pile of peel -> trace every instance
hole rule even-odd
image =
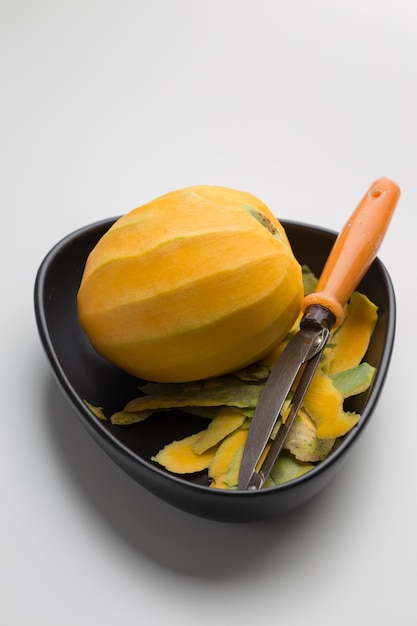
[[[207,427],[199,432],[168,444],[151,459],[173,474],[182,475],[206,472],[210,487],[231,490],[237,489],[240,464],[250,422],[270,371],[289,340],[298,329],[299,318],[289,333],[274,352],[264,359],[242,370],[226,375],[190,383],[147,383],[139,385],[140,396],[131,400],[118,412],[110,416],[111,423],[116,427],[139,424],[155,413],[167,412],[166,419],[170,419],[169,412],[174,409],[207,418]],[[354,292],[347,304],[343,323],[333,331],[297,416],[285,441],[284,448],[264,486],[266,488],[290,481],[309,471],[328,456],[338,440],[349,432],[360,420],[360,414],[345,409],[345,399],[366,392],[372,384],[375,368],[364,360],[377,319],[377,307],[362,293]],[[307,267],[303,267],[303,279],[305,296],[313,290],[318,280]],[[291,398],[291,393],[283,408],[272,438],[281,421],[285,422]],[[98,418],[106,419],[101,409],[86,403]]]

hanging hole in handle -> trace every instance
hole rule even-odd
[[[370,192],[370,196],[374,198],[377,198],[381,196],[384,192],[378,189],[374,189]]]

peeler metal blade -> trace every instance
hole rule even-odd
[[[238,489],[258,489],[263,485],[271,470],[281,450],[288,432],[294,420],[323,351],[329,336],[329,329],[319,322],[312,322],[305,317],[301,323],[300,331],[290,340],[272,371],[259,400],[249,430],[240,469],[238,485]],[[258,467],[262,456],[281,413],[285,401],[294,384],[296,378],[301,370],[303,370],[290,406],[290,411],[285,423],[281,425],[268,453],[265,458],[261,467]]]

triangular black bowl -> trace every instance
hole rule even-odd
[[[358,288],[378,306],[379,318],[365,359],[377,368],[372,386],[368,392],[352,399],[349,408],[361,414],[361,420],[324,462],[303,476],[283,485],[257,491],[227,491],[209,488],[205,473],[184,478],[167,472],[150,459],[167,443],[202,429],[205,422],[186,414],[179,412],[168,420],[162,415],[155,415],[136,426],[114,426],[110,422],[97,419],[87,407],[84,400],[103,408],[107,415],[122,408],[126,402],[136,396],[139,381],[110,364],[95,353],[78,323],[76,297],[87,256],[96,243],[117,218],[110,218],[77,230],[57,243],[45,257],[37,273],[34,292],[34,306],[39,335],[57,381],[78,417],[95,440],[115,462],[143,487],[170,504],[194,515],[225,522],[245,522],[273,518],[305,503],[326,486],[343,465],[374,411],[387,375],[394,341],[396,309],[394,292],[390,278],[384,266],[377,257]],[[305,224],[281,220],[299,263],[308,265],[315,274],[319,275],[336,237],[336,233]]]

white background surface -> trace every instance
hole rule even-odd
[[[160,624],[257,624],[365,626],[416,625],[416,495],[415,274],[417,183],[417,5],[409,0],[293,1],[90,0],[56,1],[2,0],[0,7],[0,160],[2,325],[1,330],[2,375],[0,562],[0,622],[8,626],[46,626]],[[303,508],[274,521],[259,524],[227,525],[192,517],[161,502],[138,486],[103,454],[73,414],[54,381],[35,329],[32,298],[36,270],[49,249],[69,232],[94,221],[120,214],[171,189],[192,184],[218,184],[250,191],[263,199],[278,216],[339,230],[372,181],[382,175],[395,179],[403,195],[379,255],[390,273],[397,294],[397,337],[389,376],[376,413],[348,464],[327,489]]]

